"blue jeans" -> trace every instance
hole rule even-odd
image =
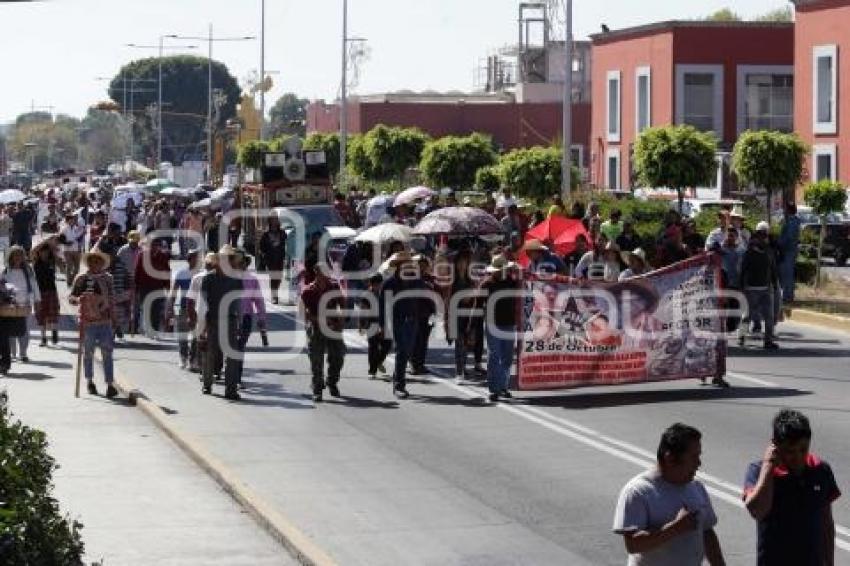
[[[744,292],[748,302],[748,312],[747,319],[754,321],[763,321],[764,325],[764,342],[768,343],[773,341],[774,326],[775,322],[774,317],[773,292],[770,288],[765,290],[745,290]],[[741,331],[744,331],[747,325],[741,324]]]
[[[398,389],[402,389],[406,387],[406,368],[412,354],[416,340],[417,330],[417,325],[415,319],[393,320],[393,339],[395,343],[396,358],[393,378],[394,388]]]
[[[94,324],[86,326],[84,340],[84,345],[83,362],[85,379],[91,381],[94,376],[93,362],[94,350],[96,346],[100,347],[103,363],[105,382],[110,385],[113,381],[113,329],[111,323],[103,323],[101,324]]]
[[[486,333],[486,337],[488,349],[488,359],[487,376],[489,391],[494,394],[508,389],[515,345],[515,326],[496,326],[500,334],[509,333],[509,338],[500,337],[495,335],[488,325]]]
[[[785,254],[779,265],[779,275],[781,284],[783,301],[788,302],[794,300],[795,286],[795,268],[797,252]]]

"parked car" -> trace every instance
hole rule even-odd
[[[826,224],[826,231],[822,251],[824,257],[832,257],[837,266],[844,266],[850,256],[850,223],[842,222],[831,222]],[[821,223],[807,223],[802,226],[801,235],[801,253],[814,259],[817,255],[817,243],[820,237]]]

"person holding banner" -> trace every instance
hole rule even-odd
[[[502,255],[496,255],[489,266],[485,270],[489,277],[481,283],[481,289],[487,293],[485,313],[486,323],[486,336],[488,352],[487,373],[488,388],[490,393],[489,398],[491,402],[498,402],[499,398],[512,398],[509,388],[510,374],[516,342],[517,314],[517,295],[519,284],[514,275],[519,264],[509,261]]]
[[[114,339],[113,332],[114,310],[114,290],[112,277],[106,270],[110,261],[110,256],[98,250],[93,250],[83,257],[89,271],[76,277],[73,283],[69,299],[70,304],[80,306],[80,318],[84,373],[89,394],[97,395],[98,391],[93,381],[94,374],[93,361],[95,347],[100,347],[105,379],[107,385],[106,396],[113,399],[118,393],[113,384],[113,355]]]
[[[646,253],[642,248],[638,248],[633,251],[625,251],[621,252],[621,256],[622,260],[628,267],[619,274],[618,280],[622,281],[645,274],[648,270],[647,265]]]

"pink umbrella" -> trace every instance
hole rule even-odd
[[[395,198],[394,205],[396,206],[409,204],[421,199],[423,199],[434,196],[435,192],[431,189],[424,186],[416,186],[403,191]]]

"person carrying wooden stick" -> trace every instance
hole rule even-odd
[[[119,394],[114,386],[113,363],[115,304],[115,295],[112,277],[106,270],[110,261],[110,256],[98,250],[85,254],[84,259],[88,269],[86,273],[78,275],[74,281],[69,299],[70,304],[80,306],[81,343],[83,350],[83,368],[89,394],[97,396],[98,392],[93,380],[94,376],[93,360],[95,347],[100,347],[102,357],[105,381],[107,385],[106,396],[111,399]]]

